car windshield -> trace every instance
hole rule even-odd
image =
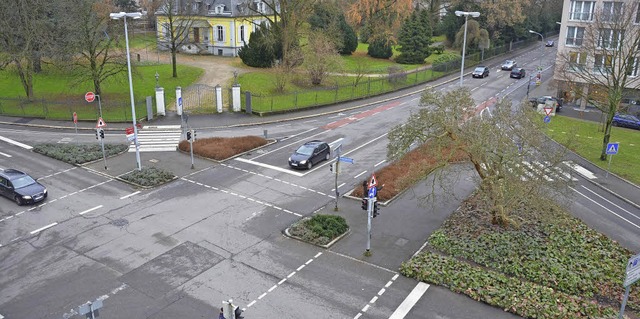
[[[509,60],[508,59],[505,63],[506,65],[510,65],[514,63],[513,61]]]
[[[31,185],[35,183],[35,180],[29,176],[24,176],[17,179],[11,181],[13,185],[14,189],[17,189],[25,187]]]
[[[483,72],[484,71],[484,67],[478,67],[474,70],[477,72]]]
[[[313,153],[314,148],[306,145],[301,145],[296,151],[296,153],[304,155],[312,155]]]

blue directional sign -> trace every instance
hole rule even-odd
[[[352,158],[344,157],[338,157],[338,159],[339,161],[349,163],[354,164],[354,160]]]
[[[183,104],[182,101],[182,97],[179,97],[178,100],[178,104],[181,108]]]
[[[369,187],[368,197],[371,198],[371,199],[376,197],[377,193],[377,187],[371,187],[370,189]]]
[[[549,123],[551,119],[550,116],[548,116],[548,115],[544,117],[544,123],[548,123],[547,124]]]
[[[618,153],[619,145],[619,143],[609,143],[607,144],[606,153],[608,155],[614,155]]]

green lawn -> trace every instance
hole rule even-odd
[[[600,123],[590,122],[562,116],[554,116],[548,126],[548,135],[561,144],[566,145],[572,135],[577,138],[577,145],[568,145],[572,150],[603,169],[608,169],[609,162],[599,160],[603,139],[602,125]],[[619,142],[619,153],[613,156],[611,163],[610,171],[636,184],[640,184],[640,163],[638,154],[640,154],[640,131],[625,128],[613,127],[610,142]]]
[[[35,102],[25,104],[21,102],[25,96],[17,74],[10,70],[0,70],[0,87],[4,88],[0,94],[0,107],[0,112],[7,115],[40,117],[44,116],[49,119],[70,119],[72,112],[77,112],[80,120],[95,120],[97,108],[88,107],[83,98],[85,93],[94,90],[92,83],[88,81],[76,84],[70,75],[52,67],[45,67],[42,73],[36,74],[33,79]],[[175,100],[175,86],[187,87],[202,75],[203,69],[182,65],[178,66],[178,78],[172,78],[172,65],[162,64],[160,65],[143,65],[135,67],[132,78],[136,105],[136,117],[144,117],[146,113],[146,106],[144,102],[145,96],[155,96],[155,73],[159,74],[159,84],[165,88],[165,101],[167,105]],[[111,78],[103,83],[102,104],[105,121],[124,121],[130,118],[130,103],[128,78],[126,72],[117,77]]]

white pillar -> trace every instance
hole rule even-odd
[[[177,115],[182,115],[183,107],[181,91],[181,87],[177,86],[179,87],[176,87],[176,105]]]
[[[160,116],[160,115],[165,116],[165,106],[164,93],[164,89],[160,87],[159,87],[157,88],[156,89],[156,101],[157,115]]]
[[[222,89],[220,85],[216,85],[215,89],[216,99],[216,104],[217,112],[220,113],[222,112],[223,101],[222,100]]]
[[[241,107],[240,86],[239,84],[235,84],[232,88],[232,98],[233,112],[237,112],[241,111]]]

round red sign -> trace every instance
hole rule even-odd
[[[85,100],[88,102],[93,102],[95,99],[95,94],[92,92],[87,92],[85,95]]]

